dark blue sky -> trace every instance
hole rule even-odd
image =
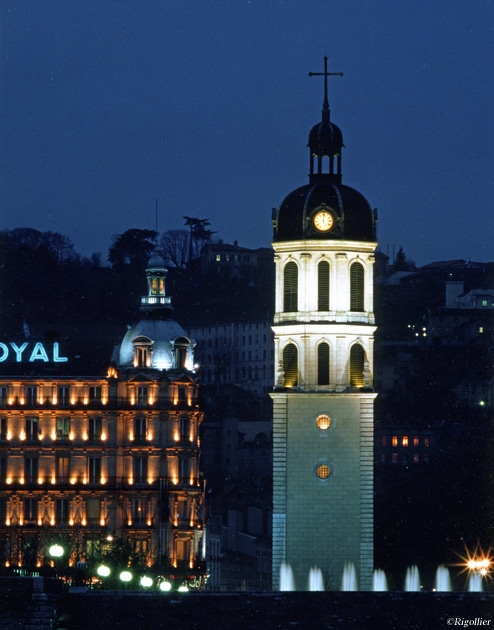
[[[183,0],[3,0],[1,4],[0,211],[1,229],[28,226],[67,234],[83,256],[99,250],[106,257],[112,236],[132,227],[155,228],[155,198],[159,200],[159,231],[183,227],[183,215],[207,219],[223,240],[249,247],[270,246],[272,209],[293,189],[307,182],[309,158],[306,146],[309,128],[320,119],[323,91],[322,79],[308,76],[309,71],[322,71],[325,53],[331,70],[345,73],[328,81],[331,118],[342,129],[346,148],[343,157],[343,182],[358,189],[379,212],[379,241],[384,252],[400,245],[419,264],[441,259],[493,260],[494,171],[493,122],[494,3],[490,0],[355,1]]]

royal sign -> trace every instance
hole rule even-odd
[[[25,342],[19,345],[14,342],[0,343],[0,362],[5,362],[10,358],[11,362],[14,358],[17,363],[27,362],[30,363],[37,361],[60,363],[69,361],[67,357],[60,356],[59,346],[58,342],[54,342],[52,347],[49,351],[44,347],[43,343],[39,342],[34,343]]]

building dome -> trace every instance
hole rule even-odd
[[[187,338],[185,331],[177,322],[170,317],[171,311],[170,298],[165,295],[165,284],[166,270],[163,259],[155,251],[149,260],[146,270],[148,289],[148,295],[141,297],[141,310],[144,314],[143,318],[128,329],[120,345],[115,349],[114,358],[119,368],[171,370],[194,370],[193,350],[196,343]]]
[[[118,367],[144,367],[164,370],[185,368],[192,369],[188,356],[184,362],[177,361],[178,354],[184,351],[188,353],[191,344],[183,328],[175,321],[171,319],[158,320],[150,319],[143,319],[130,327],[124,337],[119,349]],[[144,364],[139,366],[140,361]]]
[[[281,204],[275,216],[274,225],[274,241],[284,241],[308,239],[332,239],[366,241],[376,241],[376,216],[365,197],[355,189],[333,181],[329,178],[320,177],[318,181],[309,184],[298,188],[289,194]],[[332,215],[334,222],[333,228],[326,233],[322,233],[316,230],[313,223],[314,216],[321,211],[326,211]]]

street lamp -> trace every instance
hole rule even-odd
[[[100,565],[97,569],[97,574],[101,577],[108,577],[110,574],[110,568],[104,565]]]
[[[55,569],[55,574],[58,578],[57,562],[64,554],[64,548],[60,545],[58,543],[54,543],[56,544],[51,545],[48,551],[53,560],[53,562]]]
[[[119,577],[122,582],[127,586],[130,581],[131,581],[133,577],[131,572],[127,570],[125,570],[120,573]]]

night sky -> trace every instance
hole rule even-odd
[[[29,227],[68,235],[83,256],[99,251],[105,259],[112,236],[133,227],[155,229],[155,202],[158,198],[158,231],[184,227],[183,215],[209,219],[219,238],[248,247],[270,246],[271,212],[291,190],[308,182],[309,155],[306,146],[310,127],[321,119],[323,80],[307,74],[323,70],[323,55],[329,57],[329,70],[345,73],[328,81],[331,118],[344,132],[343,183],[357,188],[379,212],[378,236],[383,252],[390,254],[401,245],[417,264],[449,259],[493,260],[494,202],[493,96],[494,4],[491,0],[371,0],[317,0],[313,1],[225,0],[1,0],[0,182],[0,228]]]

